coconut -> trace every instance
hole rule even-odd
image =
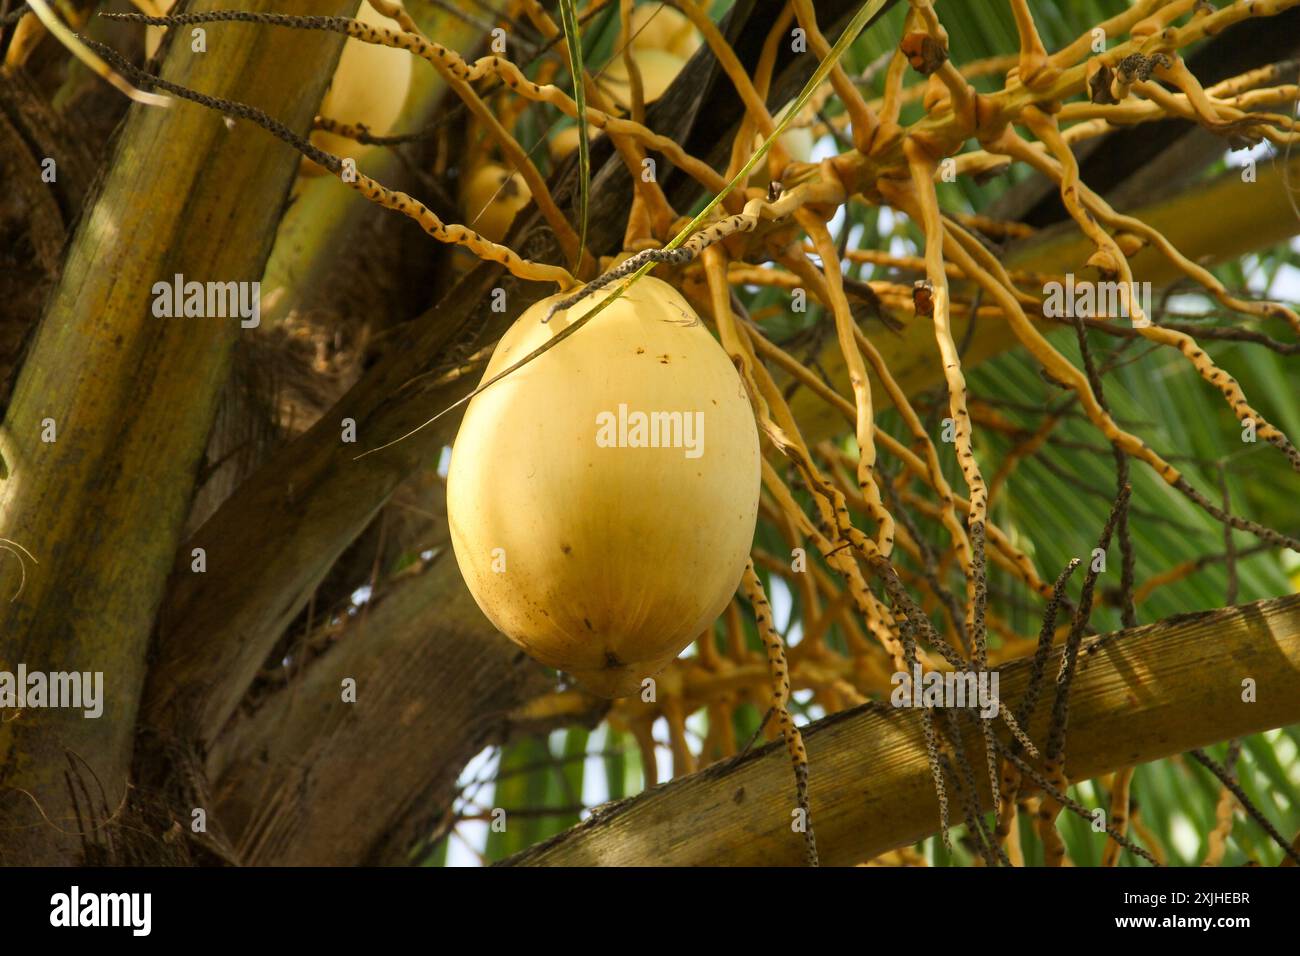
[[[549,144],[549,151],[553,162],[558,163],[577,149],[579,140],[579,127],[575,125],[561,130],[552,137]]]
[[[549,151],[553,162],[558,163],[565,159],[578,148],[579,129],[576,124],[564,128],[553,136],[549,144]],[[589,123],[588,128],[588,142],[593,142],[603,134],[603,130]]]
[[[323,116],[350,124],[364,123],[372,135],[382,136],[391,133],[401,114],[411,82],[413,57],[409,52],[349,38],[344,44],[329,88],[318,111]],[[310,137],[312,143],[320,148],[343,158],[360,159],[371,147],[339,135],[317,130]],[[396,24],[363,2],[355,18],[372,26],[394,28]],[[311,173],[321,173],[321,168],[311,163]]]
[[[630,18],[631,46],[638,54],[647,50],[656,50],[670,53],[684,60],[689,59],[701,44],[702,38],[688,18],[673,8],[657,3],[650,3],[635,7]]]
[[[488,162],[468,172],[461,182],[461,205],[466,225],[490,241],[499,243],[504,239],[517,213],[531,201],[531,193],[521,175],[495,163]]]
[[[569,673],[594,693],[611,698],[634,692],[710,626],[733,598],[752,544],[759,496],[760,466],[758,434],[744,387],[732,363],[684,298],[668,284],[646,276],[572,337],[485,390],[470,402],[452,451],[446,496],[451,538],[461,573],[480,608],[497,628],[539,662]],[[484,374],[485,382],[549,340],[609,294],[598,290],[580,304],[542,324],[554,297],[530,307],[502,338]]]
[[[634,43],[635,58],[642,81],[643,102],[648,105],[664,94],[684,65],[685,59],[673,53],[654,48],[643,48]],[[612,59],[600,74],[599,86],[625,113],[630,112],[632,103],[631,85],[626,65],[621,55]],[[570,155],[578,146],[578,128],[574,125],[562,129],[551,138],[549,149],[552,161],[558,163]],[[588,124],[588,138],[593,141],[604,133],[602,129]]]
[[[778,141],[789,155],[791,162],[810,163],[815,140],[811,126],[797,125],[797,119],[779,136]],[[770,169],[766,156],[751,174],[749,186],[766,189],[771,180]],[[790,108],[789,104],[773,117],[775,123],[779,124],[784,118]],[[757,149],[762,144],[762,135],[755,135],[754,148]]]
[[[160,47],[167,28],[161,26],[147,25],[145,35],[145,47],[146,59],[152,59],[157,53]],[[163,0],[156,5],[158,16],[168,16],[176,0]]]
[[[634,57],[641,77],[644,103],[648,105],[663,95],[686,62],[680,57],[662,50],[648,49],[636,53]],[[630,111],[632,99],[630,80],[625,62],[621,55],[612,59],[603,71],[600,80],[601,89],[617,102],[624,110]]]

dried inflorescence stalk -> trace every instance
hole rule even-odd
[[[741,585],[753,607],[759,634],[766,648],[773,687],[770,705],[785,741],[794,767],[797,808],[802,814],[802,826],[808,863],[812,866],[818,866],[818,856],[814,831],[809,808],[808,789],[809,768],[807,754],[800,731],[793,721],[788,708],[791,688],[783,641],[773,625],[771,609],[751,560],[745,570]]]

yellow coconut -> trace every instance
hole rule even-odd
[[[553,162],[558,163],[576,150],[578,146],[578,128],[576,124],[562,129],[552,137],[549,143],[549,151]],[[604,133],[600,128],[588,124],[588,136],[589,142],[593,142]]]
[[[681,57],[661,50],[649,49],[635,53],[635,60],[641,77],[644,103],[649,104],[662,96],[686,62]],[[617,56],[609,62],[601,75],[599,87],[626,111],[630,111],[632,98],[630,81],[625,63],[622,56]]]
[[[494,242],[500,242],[505,238],[516,214],[530,202],[531,194],[524,179],[517,172],[513,173],[498,164],[488,162],[466,173],[461,185],[461,206],[465,225]]]
[[[684,60],[690,58],[701,44],[702,38],[688,18],[677,10],[656,1],[635,7],[630,18],[631,46],[639,54],[647,50],[656,50],[670,53]]]
[[[578,126],[574,125],[560,131],[552,137],[548,145],[549,150],[552,161],[557,163],[573,152],[578,147]]]
[[[149,25],[146,28],[145,45],[146,59],[152,59],[161,45],[162,39],[167,28],[159,26]]]
[[[780,136],[780,142],[790,155],[792,162],[810,162],[815,141],[812,129],[808,126],[791,126]]]
[[[159,26],[146,25],[145,42],[146,59],[152,59],[158,51],[167,28]],[[169,14],[176,0],[163,0],[156,5],[156,16],[165,16]]]
[[[350,38],[344,44],[333,78],[319,109],[320,115],[345,123],[366,125],[372,135],[383,136],[392,132],[403,108],[411,82],[413,57],[406,51],[367,43]],[[371,147],[339,135],[318,130],[312,133],[311,142],[320,148],[341,157],[359,160]],[[355,18],[365,23],[381,27],[396,28],[394,23],[363,2]],[[305,172],[320,173],[320,167],[311,164]]]
[[[469,405],[452,451],[447,496],[451,538],[462,575],[479,605],[494,625],[538,661],[571,674],[594,693],[609,697],[631,694],[709,627],[734,595],[753,541],[761,474],[758,435],[746,392],[730,360],[679,292],[660,280],[647,277],[570,338],[477,396]],[[572,309],[541,323],[554,297],[530,307],[503,337],[484,374],[489,379],[562,331],[608,294],[600,290]]]
[[[811,126],[799,125],[792,123],[779,138],[779,142],[789,155],[791,162],[810,162],[815,141],[815,137]],[[755,169],[750,178],[750,185],[766,189],[771,179],[767,157],[765,157]],[[774,121],[779,124],[789,109],[788,105],[774,116]],[[756,136],[754,142],[755,150],[762,144],[762,136]]]

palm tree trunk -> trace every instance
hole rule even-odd
[[[0,723],[0,825],[5,863],[52,864],[110,858],[104,824],[124,806],[149,637],[176,551],[232,345],[240,331],[239,318],[159,318],[153,313],[153,285],[182,273],[188,281],[254,281],[260,276],[298,157],[248,122],[228,128],[219,113],[179,100],[168,109],[133,106],[117,141],[103,190],[84,215],[19,377],[0,435],[9,475],[0,485],[0,535],[26,547],[39,563],[21,562],[8,553],[0,567],[0,660],[6,670],[100,672],[103,676],[103,716],[85,719],[80,709],[29,709]],[[237,26],[208,30],[206,53],[191,52],[189,30],[175,36],[163,76],[219,96],[257,103],[301,130],[308,126],[342,37]],[[348,3],[254,0],[247,9],[301,13],[344,13]],[[223,569],[210,565],[201,580],[216,581]]]

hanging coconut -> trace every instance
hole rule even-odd
[[[634,57],[642,83],[643,102],[648,105],[656,100],[665,93],[685,64],[685,59],[661,50],[648,49],[637,52]],[[630,111],[632,107],[631,82],[626,62],[621,56],[616,56],[606,66],[598,82],[602,90],[608,95],[625,111]]]
[[[678,11],[668,6],[657,4],[643,4],[634,8],[630,21],[631,47],[637,53],[647,50],[658,50],[670,53],[684,60],[689,59],[700,46],[702,39],[689,19]]]
[[[167,28],[161,26],[147,25],[145,35],[145,51],[146,59],[152,59],[157,53],[160,47]],[[168,16],[176,0],[162,0],[157,5],[156,16]]]
[[[699,37],[688,20],[677,11],[665,7],[651,20],[648,16],[649,8],[637,7],[632,19],[633,39],[631,46],[642,82],[643,101],[647,106],[664,94],[699,44]],[[632,108],[631,83],[626,63],[621,55],[616,55],[600,73],[599,86],[624,113]],[[578,129],[576,125],[564,128],[552,137],[549,148],[553,162],[560,162],[576,149],[578,144]],[[603,134],[603,129],[588,125],[588,138],[594,140]],[[650,22],[654,28],[641,27]]]
[[[807,163],[811,161],[812,154],[816,139],[811,126],[801,125],[796,121],[786,128],[778,140],[785,150],[791,162]],[[760,162],[751,175],[749,185],[766,190],[771,180],[769,164],[766,159]],[[773,117],[774,122],[780,124],[790,109],[792,104],[788,104]],[[756,135],[753,142],[756,150],[761,144],[764,138],[760,135]]]
[[[499,243],[505,238],[517,213],[531,202],[531,193],[522,176],[494,162],[486,162],[466,173],[462,180],[460,199],[465,224],[488,240]]]
[[[469,405],[452,451],[447,498],[452,543],[462,575],[478,604],[494,625],[538,661],[571,674],[596,694],[609,697],[631,694],[713,624],[737,589],[752,543],[759,495],[760,461],[757,429],[743,385],[731,362],[683,297],[667,283],[647,276],[571,337],[476,396]],[[546,342],[607,297],[603,289],[543,324],[554,297],[530,307],[502,338],[485,372],[485,382]]]
[[[554,135],[549,143],[549,151],[553,162],[557,164],[562,161],[578,148],[579,128],[576,124],[564,128]],[[588,124],[588,140],[593,142],[602,135],[604,131],[598,127]]]
[[[321,115],[346,123],[364,123],[371,134],[381,136],[391,132],[399,119],[411,84],[413,59],[409,52],[349,38],[344,44],[329,88],[324,95],[319,111]],[[316,129],[311,135],[311,142],[320,148],[343,158],[358,160],[372,147],[334,133]],[[395,23],[376,11],[367,3],[362,3],[355,17],[358,21],[372,26],[394,28]],[[313,163],[305,163],[302,172],[316,176],[325,170]]]

